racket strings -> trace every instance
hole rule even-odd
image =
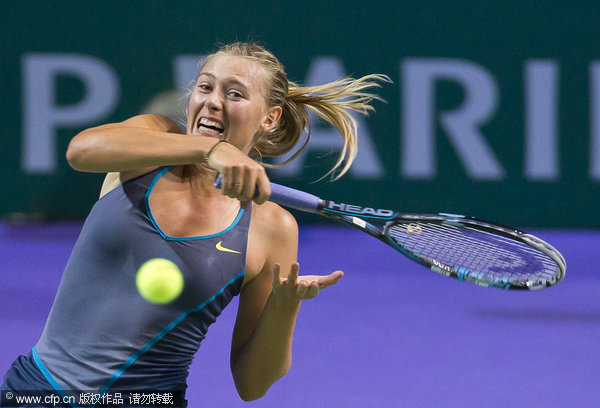
[[[446,230],[445,232],[453,232],[454,237],[466,239],[473,246],[480,246],[489,251],[493,255],[502,255],[514,260],[514,266],[518,266],[520,261],[523,261],[525,265],[534,264],[535,260],[543,263],[546,268],[545,272],[552,274],[558,271],[557,265],[549,256],[530,246],[519,242],[512,239],[485,231],[469,228],[460,228],[452,226],[439,225],[431,224],[431,228],[443,234],[442,228]],[[514,252],[517,250],[519,254],[530,254],[524,258]],[[479,239],[483,236],[486,237],[486,242]],[[499,246],[491,245],[492,241],[500,245]],[[474,238],[469,235],[474,234]]]
[[[461,232],[461,228],[451,225],[443,225],[429,224],[428,227],[432,229],[435,233],[444,234],[444,233],[452,235],[470,243],[470,244],[479,246],[483,249],[498,251],[502,252],[503,249],[505,253],[508,256],[512,255],[512,252],[504,246],[499,247],[491,244],[487,241],[472,237],[467,234]],[[492,234],[490,234],[493,241],[502,241],[503,237]],[[524,245],[524,251],[532,253],[536,253],[538,252]],[[514,241],[506,239],[508,248]],[[485,234],[485,231],[477,231],[475,232]]]
[[[492,283],[500,285],[507,283],[515,283],[523,285],[533,281],[542,284],[556,280],[562,274],[556,260],[540,250],[511,238],[464,226],[431,222],[396,223],[387,228],[386,235],[415,256],[426,259],[430,264],[433,260],[441,264],[440,273],[454,274],[476,280],[480,284]],[[448,266],[453,271],[448,271]]]

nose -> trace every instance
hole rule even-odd
[[[222,100],[219,94],[219,92],[213,91],[207,98],[206,103],[209,110],[214,111],[220,111],[222,108]]]

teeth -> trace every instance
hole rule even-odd
[[[199,122],[199,126],[211,127],[218,131],[222,131],[223,130],[223,126],[220,123],[209,120],[205,118],[201,118]]]
[[[199,125],[199,129],[201,128],[202,131],[215,134],[218,135],[220,135],[222,132],[211,128],[205,127],[201,125],[200,127]]]

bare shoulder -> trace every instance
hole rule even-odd
[[[141,115],[137,115],[121,123],[128,126],[133,126],[173,133],[182,133],[178,125],[171,119],[163,115],[155,114],[145,114]]]
[[[258,233],[265,238],[277,242],[283,239],[297,239],[298,231],[298,226],[296,221],[292,214],[277,204],[268,201],[261,205],[254,205],[252,218],[253,226]]]
[[[180,127],[171,119],[163,115],[155,114],[142,114],[140,115],[136,115],[121,122],[108,124],[89,129],[86,131],[93,131],[116,127],[134,127],[173,133],[182,133]]]
[[[253,204],[252,220],[250,226],[247,258],[245,284],[260,275],[265,275],[265,279],[271,277],[273,264],[277,262],[285,264],[295,261],[297,257],[298,239],[298,226],[294,217],[286,210],[271,202],[266,202],[260,205]],[[260,274],[266,270],[267,274]]]
[[[182,132],[178,125],[171,119],[165,116],[157,114],[143,114],[139,115],[136,115],[121,122],[106,124],[84,130],[82,133],[94,132],[117,127],[134,127],[160,131],[174,133],[182,133]]]

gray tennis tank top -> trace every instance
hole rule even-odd
[[[33,352],[36,363],[51,384],[58,390],[135,390],[140,389],[185,390],[189,366],[210,324],[214,322],[223,309],[240,290],[243,281],[251,205],[241,210],[233,223],[222,232],[206,236],[179,238],[167,236],[154,219],[148,199],[157,180],[173,167],[165,167],[129,181],[111,191],[96,202],[87,218],[62,276],[56,297],[44,330]],[[179,266],[184,277],[185,286],[180,297],[168,305],[151,304],[142,298],[136,289],[135,280],[137,270],[146,260],[159,257],[169,259]]]

